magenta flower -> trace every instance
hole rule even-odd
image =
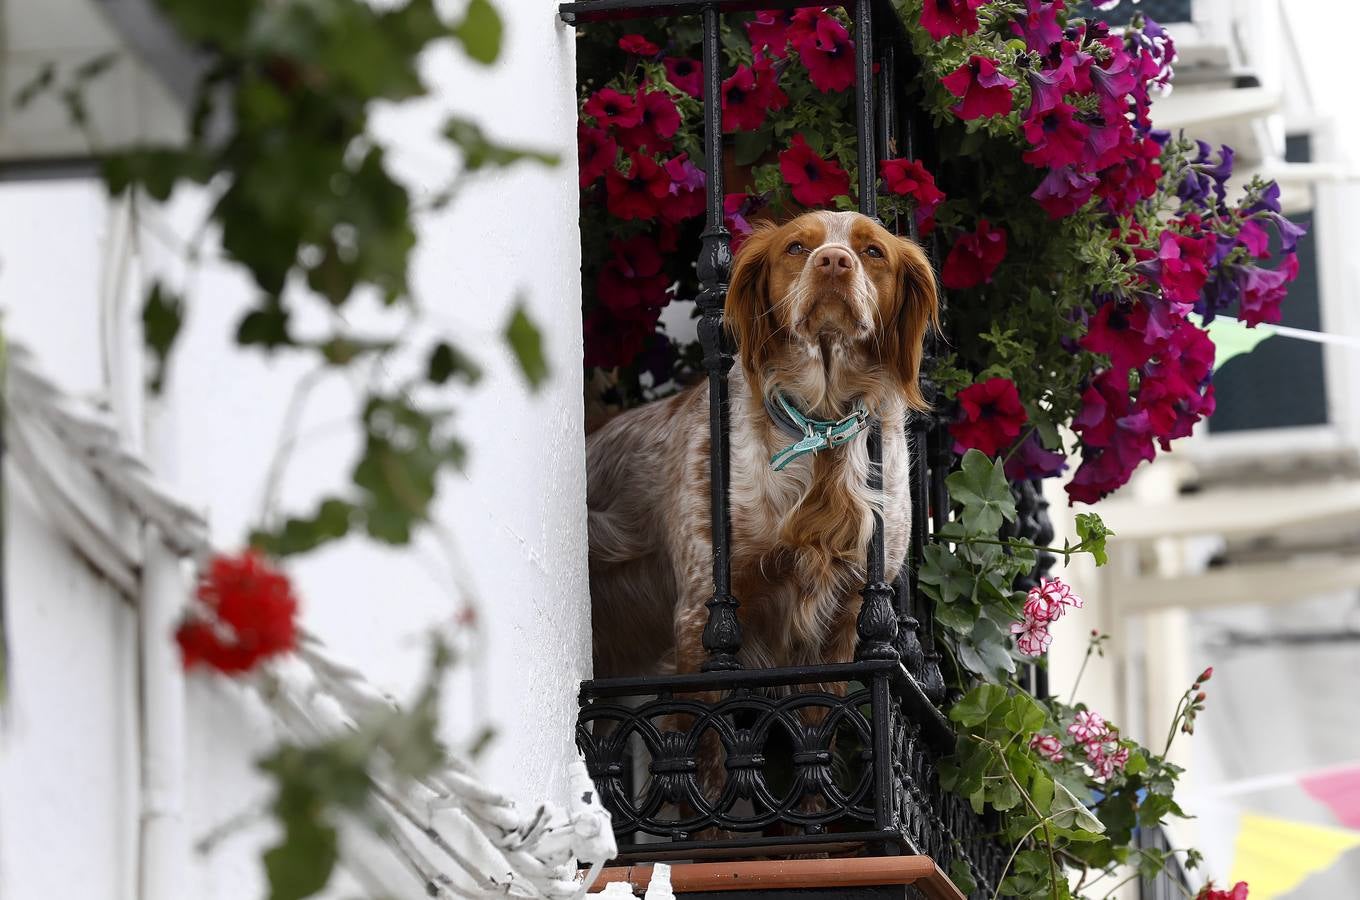
[[[1160,248],[1155,265],[1157,278],[1166,299],[1181,306],[1177,311],[1183,314],[1188,312],[1198,300],[1208,276],[1207,261],[1215,249],[1216,239],[1211,235],[1196,238],[1168,230],[1160,234]]]
[[[642,111],[638,106],[636,99],[632,95],[624,94],[612,88],[602,88],[590,97],[582,107],[584,113],[596,119],[597,124],[607,127],[630,128],[636,126],[642,120]]]
[[[1090,351],[1107,355],[1114,371],[1126,373],[1131,369],[1144,366],[1158,350],[1158,343],[1150,338],[1148,332],[1149,311],[1145,305],[1135,302],[1131,306],[1116,300],[1104,304],[1090,320],[1087,334],[1080,339],[1080,345]]]
[[[1246,220],[1242,225],[1237,236],[1237,242],[1243,246],[1253,258],[1262,259],[1268,258],[1270,254],[1269,245],[1269,238],[1264,228],[1257,222],[1253,220]]]
[[[939,41],[948,36],[963,36],[972,34],[978,30],[980,26],[976,11],[987,0],[924,0],[920,22],[922,27],[934,40]]]
[[[752,65],[739,65],[735,73],[722,83],[723,131],[751,131],[759,128],[765,123],[767,112],[782,109],[788,104],[788,96],[779,88],[777,75],[773,70],[773,62],[762,56],[757,56]]]
[[[911,197],[914,202],[915,221],[922,235],[928,234],[934,228],[934,213],[946,197],[937,187],[932,175],[919,161],[899,158],[883,160],[880,165],[880,173],[886,190],[895,194]]]
[[[1010,379],[998,376],[962,389],[955,395],[959,408],[958,419],[949,425],[949,432],[963,450],[976,449],[993,458],[1014,441],[1027,419],[1027,414],[1020,400],[1017,388]]]
[[[1091,766],[1094,776],[1100,779],[1107,780],[1117,772],[1123,769],[1129,758],[1129,748],[1121,747],[1116,741],[1092,741],[1085,744],[1085,750],[1088,764]]]
[[[1088,126],[1075,119],[1076,109],[1065,103],[1061,103],[1053,108],[1026,121],[1023,127],[1025,136],[1033,148],[1024,154],[1025,161],[1037,167],[1060,167],[1079,163],[1085,155],[1085,145],[1089,130]]]
[[[995,228],[985,219],[980,219],[974,232],[963,235],[955,241],[941,269],[941,283],[948,289],[966,289],[990,282],[996,269],[1005,257],[1007,250],[1007,233],[1004,228]]]
[[[1013,100],[1012,89],[1016,84],[1014,80],[1000,73],[994,61],[984,56],[972,55],[969,61],[941,80],[945,88],[962,100],[951,108],[959,118],[966,121],[993,115],[1003,115],[1010,112]]]
[[[659,54],[661,48],[640,34],[626,34],[618,40],[619,48],[630,54],[646,57],[654,57]]]
[[[580,187],[585,187],[592,183],[613,167],[616,160],[618,145],[605,129],[588,126],[582,122],[578,122],[578,162]]]
[[[854,54],[854,44],[846,28],[832,16],[821,12],[816,21],[815,30],[807,37],[794,43],[800,59],[808,71],[812,84],[822,93],[842,91],[853,85],[855,77]]]
[[[695,98],[702,99],[703,95],[703,75],[701,65],[697,60],[681,57],[666,57],[663,61],[667,79],[677,88]]]
[[[1060,739],[1055,736],[1037,734],[1032,737],[1029,746],[1044,758],[1052,762],[1059,762],[1065,759]]]
[[[1057,219],[1072,215],[1089,201],[1099,181],[1096,176],[1080,172],[1072,165],[1050,170],[1031,196],[1048,214],[1050,218]]]
[[[789,40],[788,28],[793,18],[794,10],[764,10],[756,13],[755,18],[745,26],[752,50],[757,53],[767,51],[773,58],[783,58],[787,55]]]
[[[1067,468],[1066,457],[1061,453],[1045,449],[1040,441],[1037,430],[1033,430],[1005,460],[1005,474],[1009,480],[1014,481],[1041,479],[1056,476]]]
[[[1076,88],[1075,54],[1068,54],[1060,57],[1057,66],[1041,68],[1032,67],[1026,70],[1026,77],[1031,90],[1031,102],[1026,112],[1026,118],[1030,119],[1054,108],[1062,102],[1065,94]]]
[[[1278,269],[1273,271],[1250,265],[1238,267],[1238,279],[1241,290],[1239,305],[1239,318],[1250,327],[1263,323],[1277,323],[1281,320],[1280,305],[1286,295],[1288,285],[1297,278],[1299,267],[1296,254],[1290,252]]]
[[[636,96],[636,107],[641,113],[638,123],[631,127],[618,127],[618,138],[620,145],[627,151],[649,149],[653,152],[668,152],[673,144],[669,139],[679,130],[681,118],[674,100],[665,91],[649,91],[639,87]]]
[[[1058,20],[1058,15],[1064,5],[1063,0],[1025,0],[1026,12],[1016,21],[1011,24],[1012,33],[1023,38],[1028,49],[1033,52],[1046,53],[1053,44],[1061,42],[1063,38],[1063,30]]]

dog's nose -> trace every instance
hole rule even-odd
[[[851,272],[853,267],[853,258],[847,250],[837,247],[824,247],[816,252],[812,259],[813,268],[821,274],[832,277],[845,276]]]

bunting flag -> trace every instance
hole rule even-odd
[[[1360,832],[1283,820],[1252,813],[1243,813],[1236,841],[1234,865],[1228,884],[1245,881],[1250,885],[1250,900],[1271,900],[1284,895],[1298,886],[1310,875],[1328,869],[1346,852],[1360,846]]]
[[[1339,822],[1349,828],[1360,830],[1360,764],[1348,768],[1338,769],[1302,776],[1298,782],[1308,794],[1328,807]]]

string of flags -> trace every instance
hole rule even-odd
[[[1297,822],[1252,812],[1242,813],[1234,848],[1234,860],[1229,883],[1248,881],[1251,900],[1269,900],[1286,895],[1297,888],[1310,876],[1330,869],[1345,853],[1360,847],[1360,763],[1316,772],[1286,774],[1250,780],[1227,786],[1216,792],[1221,796],[1243,794],[1271,788],[1295,785],[1328,808],[1342,827]]]

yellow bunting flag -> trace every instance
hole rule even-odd
[[[1310,875],[1330,868],[1343,853],[1360,846],[1360,831],[1356,831],[1289,821],[1244,812],[1236,841],[1234,865],[1228,884],[1245,881],[1249,884],[1250,900],[1270,900],[1288,893],[1300,884]]]

